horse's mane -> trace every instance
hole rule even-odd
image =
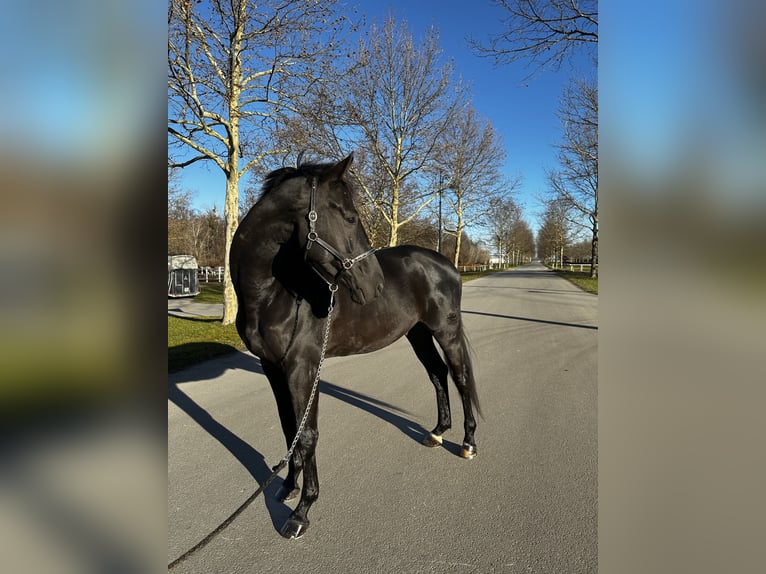
[[[267,195],[287,180],[297,177],[312,177],[310,176],[318,177],[322,175],[325,171],[335,164],[330,163],[307,163],[297,167],[283,167],[272,171],[266,175],[262,187],[259,199]]]

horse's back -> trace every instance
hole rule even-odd
[[[332,333],[330,352],[332,356],[371,352],[387,346],[406,334],[418,323],[424,324],[431,332],[444,329],[460,329],[460,308],[461,286],[459,274],[449,260],[434,251],[416,246],[405,245],[381,249],[374,253],[384,273],[384,284],[382,292],[377,298],[363,305],[356,305],[346,297],[340,302]]]
[[[402,282],[424,296],[438,294],[456,296],[459,304],[462,287],[459,273],[452,263],[445,257],[434,250],[412,245],[403,245],[378,250],[376,254],[384,272],[386,283],[391,282],[395,284]]]

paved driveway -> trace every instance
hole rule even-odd
[[[462,414],[456,392],[451,388],[454,428],[445,434],[445,448],[427,449],[418,443],[435,422],[436,409],[433,389],[405,339],[369,355],[328,359],[320,388],[318,465],[322,494],[310,513],[311,527],[300,540],[282,539],[277,531],[292,509],[272,498],[282,479],[278,479],[217,538],[174,570],[186,573],[424,573],[546,572],[560,574],[597,572],[597,384],[596,373],[597,297],[583,292],[539,265],[533,265],[465,283],[462,316],[471,340],[483,413],[476,434],[478,457],[470,462],[458,457],[462,433]],[[274,400],[256,357],[237,352],[169,376],[168,417],[168,563],[205,536],[245,500],[269,474],[285,450]]]

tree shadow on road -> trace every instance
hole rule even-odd
[[[524,317],[506,315],[484,312],[465,310],[460,311],[464,314],[476,315],[507,319],[518,320],[560,326],[573,327],[594,330],[598,330],[597,326],[554,321]]]

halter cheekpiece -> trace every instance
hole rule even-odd
[[[316,223],[318,216],[315,206],[315,198],[317,187],[317,180],[314,176],[311,181],[310,202],[310,206],[307,218],[309,226],[309,231],[307,235],[307,242],[303,260],[308,261],[308,253],[314,243],[318,244],[340,262],[341,267],[331,282],[313,265],[310,267],[331,287],[336,285],[342,273],[349,270],[357,263],[375,252],[373,248],[353,258],[344,257],[338,250],[318,236],[316,229]]]

